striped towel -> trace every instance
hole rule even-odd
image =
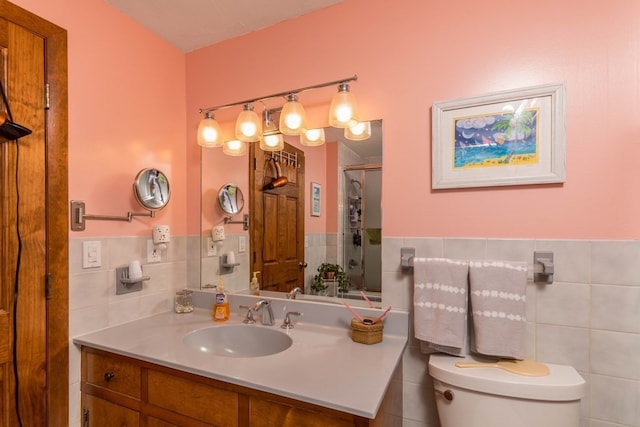
[[[415,337],[421,341],[422,352],[443,352],[454,355],[464,355],[467,351],[468,276],[468,263],[464,261],[438,258],[413,258],[414,276],[414,323]]]
[[[470,293],[475,342],[472,345],[472,350],[485,355],[521,359],[525,357],[527,265],[526,263],[502,261],[471,261],[469,271]]]

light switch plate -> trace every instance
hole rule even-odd
[[[239,236],[238,243],[238,252],[240,253],[244,253],[246,250],[246,236]]]
[[[82,268],[84,269],[101,267],[101,241],[82,241]]]

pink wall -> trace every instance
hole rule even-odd
[[[599,2],[541,0],[535,3],[492,0],[481,5],[472,0],[455,0],[445,3],[420,0],[350,0],[318,12],[187,54],[187,120],[189,148],[193,147],[199,107],[225,103],[345,77],[355,73],[360,77],[351,89],[357,95],[364,119],[384,118],[383,227],[385,236],[442,236],[564,238],[640,238],[640,196],[637,191],[638,175],[640,116],[639,94],[640,4],[634,0]],[[562,81],[567,83],[567,182],[563,185],[493,188],[441,191],[431,191],[430,107],[434,101],[481,94],[501,90]],[[301,101],[314,104],[331,97],[333,89],[319,95],[301,95]]]
[[[85,200],[88,214],[125,215],[129,211],[143,212],[133,197],[132,184],[136,174],[141,168],[156,167],[166,173],[170,180],[172,191],[171,204],[153,218],[135,218],[132,224],[124,222],[88,221],[86,232],[70,232],[71,237],[122,235],[149,235],[153,224],[170,224],[173,234],[182,235],[186,234],[185,117],[185,75],[184,54],[132,21],[103,0],[15,0],[14,3],[66,29],[68,33],[69,108],[69,199]]]
[[[454,0],[438,7],[423,0],[352,0],[257,32],[187,54],[182,54],[128,19],[102,0],[15,0],[17,4],[69,30],[70,199],[85,199],[90,213],[119,214],[138,208],[131,195],[131,181],[138,170],[149,165],[161,168],[171,177],[173,192],[171,205],[154,220],[136,219],[134,224],[90,221],[85,233],[72,233],[72,237],[96,235],[144,235],[153,223],[170,223],[175,234],[199,233],[199,192],[186,190],[199,188],[200,151],[194,141],[199,116],[197,109],[358,74],[358,82],[351,86],[359,100],[362,119],[384,118],[383,228],[385,236],[470,236],[572,238],[640,238],[637,160],[640,148],[636,140],[640,125],[639,86],[640,4],[634,0],[599,2],[541,0],[535,3],[493,0],[480,6],[473,0]],[[434,101],[559,81],[567,83],[567,182],[563,185],[440,191],[430,191],[430,106]],[[321,121],[334,88],[307,93],[302,99],[312,115]]]

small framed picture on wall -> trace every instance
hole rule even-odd
[[[321,185],[318,183],[311,182],[311,204],[310,208],[311,212],[311,216],[319,217],[321,213]]]

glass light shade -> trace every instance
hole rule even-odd
[[[324,129],[320,128],[318,129],[311,129],[304,132],[300,135],[300,141],[302,145],[309,146],[319,146],[325,144],[325,133]]]
[[[282,134],[289,135],[300,135],[304,130],[306,121],[306,117],[303,105],[297,101],[296,94],[292,94],[287,97],[288,101],[283,105],[279,122],[279,129]]]
[[[221,147],[223,143],[222,138],[222,132],[219,123],[216,121],[211,112],[207,112],[204,118],[200,122],[197,133],[197,142],[200,146],[207,147]]]
[[[344,129],[344,135],[347,139],[356,141],[360,141],[368,139],[371,135],[371,123],[368,121],[364,122],[360,122],[353,126]]]
[[[271,134],[265,135],[260,139],[260,148],[264,151],[281,151],[284,147],[284,136],[280,133]]]
[[[356,110],[356,100],[354,95],[350,91],[347,83],[340,84],[338,92],[334,96],[331,103],[329,115],[329,122],[330,126],[338,128],[346,128],[352,126],[357,123]]]
[[[259,140],[262,134],[262,123],[261,119],[255,111],[253,111],[253,106],[250,104],[245,104],[243,110],[239,115],[236,121],[235,135],[238,140],[245,142],[254,142]]]
[[[246,152],[246,143],[242,141],[238,140],[230,140],[224,142],[223,147],[223,153],[232,156],[243,156]]]

